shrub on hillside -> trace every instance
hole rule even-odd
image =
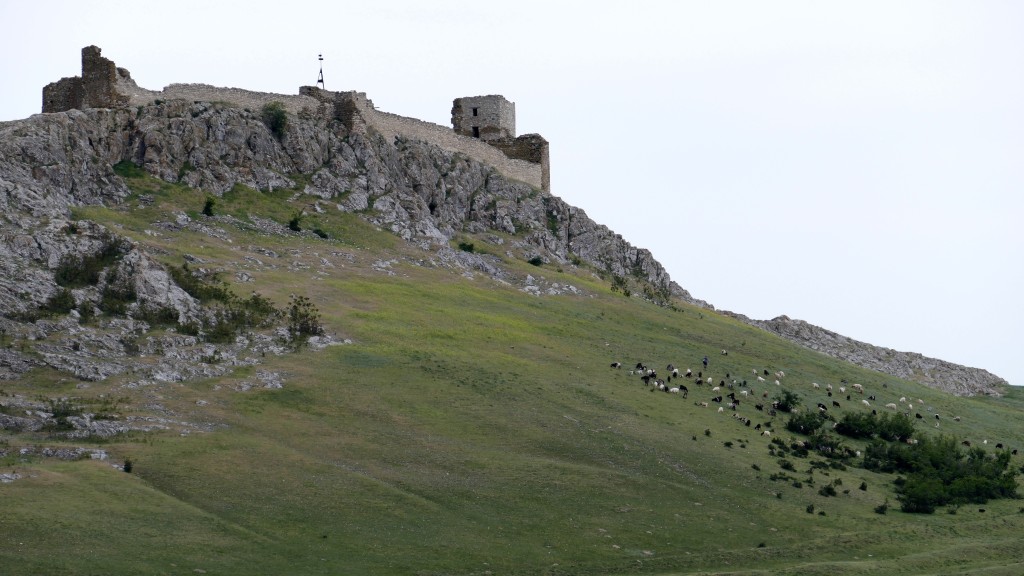
[[[101,272],[107,267],[129,251],[130,246],[126,240],[118,239],[110,234],[102,238],[102,243],[99,250],[95,253],[82,256],[74,254],[68,254],[61,259],[55,272],[55,281],[60,287],[75,288],[98,284]]]
[[[783,390],[773,397],[773,402],[778,410],[783,412],[792,413],[795,408],[799,407],[802,402],[799,395],[789,390]]]
[[[287,114],[283,104],[278,101],[274,101],[263,106],[261,110],[261,119],[279,141],[283,138],[287,124]]]
[[[913,444],[894,443],[887,445],[879,440],[872,442],[865,451],[865,468],[876,471],[905,473],[906,477],[894,481],[901,508],[904,512],[931,513],[938,507],[950,504],[980,503],[999,498],[1017,498],[1016,470],[1009,470],[1010,454],[1004,451],[991,456],[979,447],[964,451],[956,439],[949,437],[930,439],[926,437]]]
[[[288,312],[289,324],[289,333],[294,342],[299,342],[302,337],[323,335],[324,331],[320,319],[320,315],[318,310],[307,297],[292,295],[290,301]]]
[[[816,411],[814,412],[806,412],[797,414],[790,417],[786,424],[785,428],[791,432],[807,435],[811,435],[821,427],[826,419]]]

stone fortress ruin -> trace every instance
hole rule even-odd
[[[452,108],[452,128],[377,110],[364,92],[332,92],[313,86],[300,87],[298,95],[263,93],[234,88],[224,88],[201,84],[172,84],[159,91],[139,88],[126,69],[116,67],[113,61],[101,56],[101,49],[95,46],[82,48],[82,75],[62,79],[43,87],[42,113],[62,112],[73,109],[135,107],[154,103],[159,100],[182,99],[190,101],[223,102],[255,111],[272,102],[280,102],[289,113],[296,114],[315,110],[324,104],[333,106],[334,114],[349,130],[364,134],[371,129],[390,141],[399,138],[423,141],[449,151],[462,154],[494,168],[506,177],[523,182],[550,193],[549,144],[540,134],[515,135],[515,104],[499,95],[456,98]]]

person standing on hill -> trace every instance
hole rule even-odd
[[[703,366],[705,370],[707,370],[708,362],[709,361],[707,356],[705,355],[703,358]]]

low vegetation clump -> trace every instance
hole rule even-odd
[[[73,288],[98,285],[102,271],[126,254],[130,247],[126,240],[109,235],[104,237],[100,249],[95,253],[83,256],[70,254],[62,258],[55,272],[55,281],[60,287]]]
[[[187,323],[179,326],[179,332],[203,337],[207,342],[218,343],[232,342],[241,331],[270,326],[281,314],[269,299],[255,292],[245,299],[240,298],[233,293],[225,282],[215,275],[204,277],[193,272],[186,263],[179,268],[171,268],[171,276],[178,285],[190,295],[209,307],[211,311],[208,317],[200,322]],[[169,320],[171,314],[177,314],[170,310],[158,311],[159,318]]]
[[[144,170],[129,160],[123,160],[112,166],[113,170],[119,177],[132,179],[144,177],[146,174]]]
[[[288,330],[293,341],[298,342],[304,337],[323,335],[324,331],[320,319],[320,313],[307,297],[292,295],[287,313],[289,322]]]
[[[279,140],[283,138],[287,124],[287,114],[283,104],[278,101],[274,101],[263,106],[261,110],[261,119],[274,135]]]
[[[40,307],[40,313],[51,315],[57,315],[66,314],[76,307],[75,300],[71,291],[65,288],[61,288],[43,304]]]
[[[791,413],[801,405],[802,400],[798,394],[789,390],[782,390],[773,397],[773,403],[779,411]]]
[[[878,415],[871,413],[846,413],[836,424],[836,432],[845,436],[857,439],[878,438],[889,441],[904,441],[912,437],[914,431],[913,422],[907,415],[900,413]]]
[[[895,482],[898,499],[904,512],[933,513],[937,507],[950,504],[985,503],[990,499],[1005,498],[1017,498],[1016,470],[1009,469],[1010,453],[1005,451],[990,456],[984,449],[976,447],[965,451],[953,437],[921,438],[916,444],[873,442],[865,449],[864,468],[884,472],[896,472],[906,474]]]

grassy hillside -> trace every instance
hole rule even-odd
[[[950,434],[978,445],[1024,446],[1021,412],[1024,395],[1013,389],[1003,398],[960,398],[838,362],[717,314],[683,305],[665,309],[610,291],[610,283],[587,268],[532,265],[506,257],[507,248],[480,236],[464,239],[502,260],[513,278],[533,277],[578,287],[584,295],[533,296],[516,287],[454,266],[334,208],[302,218],[302,228],[321,230],[328,238],[288,233],[282,227],[310,201],[287,190],[266,194],[239,187],[216,202],[216,213],[236,220],[203,217],[204,194],[144,177],[131,180],[136,195],[123,208],[83,208],[78,217],[94,219],[148,247],[168,265],[179,266],[187,252],[215,270],[242,296],[255,289],[284,307],[291,293],[308,296],[320,310],[326,330],[352,343],[262,359],[263,364],[209,380],[126,388],[130,374],[80,388],[55,372],[36,370],[24,381],[3,383],[3,394],[67,396],[84,405],[120,397],[125,417],[161,414],[169,421],[204,422],[206,433],[173,424],[166,432],[134,433],[99,443],[116,464],[130,457],[134,469],[129,475],[104,462],[17,457],[18,446],[90,445],[90,441],[8,432],[1,470],[24,476],[0,487],[0,573],[7,574],[872,574],[1020,574],[1024,569],[1022,501],[1004,500],[942,509],[930,516],[899,513],[889,475],[865,471],[853,461],[835,466],[814,453],[805,458],[769,454],[773,439],[801,440],[784,428],[786,414],[772,419],[745,397],[735,413],[774,430],[770,439],[711,403],[711,386],[687,382],[689,397],[652,391],[628,370],[639,361],[663,370],[668,363],[697,372],[706,354],[713,382],[748,379],[755,398],[791,389],[809,406],[839,400],[837,413],[866,410],[859,395],[826,397],[825,384],[861,383],[875,409],[902,396],[944,418],[914,421],[920,435]],[[181,209],[221,237],[166,226]],[[756,382],[751,371],[785,371],[781,386]],[[280,375],[282,388],[249,387],[268,371]],[[269,233],[254,215],[281,223],[281,233]],[[254,281],[241,283],[235,273],[244,271]],[[818,493],[833,485],[835,497]],[[888,514],[874,511],[888,500]],[[843,440],[853,450],[864,444]]]

